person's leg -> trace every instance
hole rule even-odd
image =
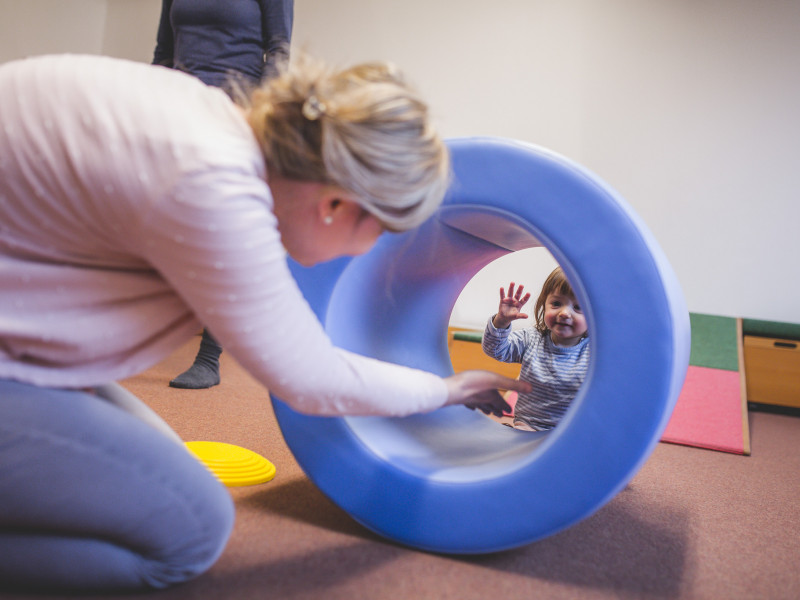
[[[179,444],[183,444],[182,438],[156,413],[148,406],[133,394],[118,383],[112,383],[97,387],[94,390],[95,395],[109,402],[140,420],[150,425]]]
[[[42,388],[0,379],[0,583],[1,587],[70,590],[109,590],[161,588],[193,578],[209,568],[221,554],[232,529],[234,514],[230,493],[184,447],[137,418],[90,393]]]
[[[514,419],[512,424],[513,428],[520,430],[533,432],[537,430],[532,427],[524,421],[519,419]]]
[[[205,328],[202,334],[200,347],[193,364],[189,369],[169,382],[170,387],[186,389],[204,389],[220,384],[219,359],[222,351],[221,347]]]

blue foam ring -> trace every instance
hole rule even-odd
[[[496,138],[450,139],[454,180],[438,213],[416,231],[383,236],[368,254],[307,269],[292,265],[295,277],[335,343],[352,351],[448,376],[453,373],[446,341],[450,311],[464,286],[485,265],[509,252],[535,246],[546,246],[566,272],[586,313],[592,344],[591,365],[582,389],[561,424],[550,433],[527,433],[504,427],[462,406],[404,418],[329,418],[300,415],[276,398],[272,399],[284,438],[305,473],[328,497],[366,527],[387,538],[412,547],[446,553],[486,553],[520,546],[563,530],[594,513],[623,489],[649,456],[664,430],[683,383],[689,359],[690,333],[688,314],[678,282],[652,235],[622,199],[599,178],[569,160],[532,145]]]

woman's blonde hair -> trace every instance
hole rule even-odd
[[[535,325],[536,329],[545,335],[549,330],[545,324],[544,319],[545,306],[547,298],[550,294],[557,294],[576,298],[573,289],[561,267],[556,267],[549,275],[546,279],[543,285],[534,307]],[[588,330],[583,336],[588,337]]]
[[[381,221],[388,229],[400,231],[416,227],[431,215],[441,203],[449,183],[449,156],[445,144],[431,125],[427,106],[405,82],[401,73],[389,63],[368,63],[337,71],[306,55],[300,55],[277,76],[252,92],[248,103],[250,124],[258,140],[270,171],[291,179],[332,183],[354,194],[363,208]]]

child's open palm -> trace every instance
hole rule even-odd
[[[500,302],[497,314],[494,316],[493,321],[494,326],[499,329],[505,329],[515,320],[528,318],[528,314],[521,312],[522,307],[527,303],[530,298],[530,293],[524,293],[524,285],[519,285],[515,290],[515,283],[511,282],[508,287],[508,294],[506,295],[504,288],[500,287]]]

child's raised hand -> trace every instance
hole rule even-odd
[[[524,293],[524,285],[519,285],[515,290],[515,282],[510,282],[508,289],[508,294],[506,295],[504,288],[500,287],[500,302],[497,314],[492,318],[493,325],[498,329],[505,329],[515,320],[528,318],[527,314],[521,312],[521,308],[527,303],[530,298],[530,293]]]

